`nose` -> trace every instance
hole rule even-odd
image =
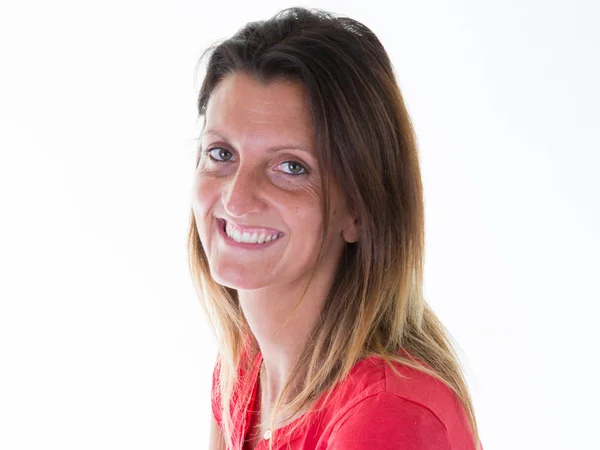
[[[232,177],[223,193],[222,200],[225,212],[232,217],[240,218],[250,213],[262,212],[265,205],[261,198],[261,182],[260,178],[255,171],[247,168],[240,167],[233,177]]]

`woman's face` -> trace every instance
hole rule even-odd
[[[193,209],[201,242],[208,259],[212,276],[219,284],[235,289],[253,290],[275,286],[291,288],[307,280],[319,254],[324,218],[322,212],[322,184],[314,148],[312,125],[305,92],[300,84],[288,81],[280,81],[263,84],[244,74],[230,74],[221,81],[213,91],[208,102],[200,149],[201,154],[194,185]],[[325,256],[314,277],[333,274],[346,241],[353,242],[358,239],[355,223],[344,206],[339,191],[331,185],[330,227],[325,243]]]

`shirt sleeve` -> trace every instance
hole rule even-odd
[[[451,450],[450,444],[444,424],[426,407],[388,392],[382,392],[364,399],[346,411],[335,426],[328,443],[327,450],[361,450],[368,449],[391,450]]]

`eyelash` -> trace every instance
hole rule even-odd
[[[220,160],[213,157],[211,153],[215,150],[225,150],[233,155],[232,152],[222,147],[213,147],[204,151],[212,161],[219,163],[226,163],[230,160]],[[285,161],[280,164],[293,163],[298,165],[304,169],[304,172],[298,173],[294,173],[282,172],[285,174],[290,176],[294,176],[307,175],[309,172],[305,165],[293,160]]]

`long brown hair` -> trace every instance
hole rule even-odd
[[[282,407],[292,415],[310,408],[318,398],[346,376],[358,360],[370,356],[379,356],[389,363],[397,362],[429,374],[445,383],[462,402],[478,446],[479,440],[474,411],[466,382],[449,335],[423,297],[424,210],[421,178],[415,134],[387,53],[373,32],[357,21],[315,9],[289,8],[267,20],[248,23],[232,37],[208,49],[203,56],[209,55],[206,72],[198,97],[199,115],[204,116],[211,93],[225,75],[244,72],[262,81],[293,80],[302,83],[308,93],[319,165],[323,180],[333,180],[341,189],[352,212],[359,220],[361,233],[359,242],[346,244],[334,282],[317,322],[293,371],[294,377],[286,382],[270,422],[272,426],[278,409]],[[213,280],[192,212],[188,239],[190,268],[195,285],[212,323],[220,345],[219,393],[225,441],[230,445],[232,430],[230,402],[236,377],[250,370],[246,365],[253,358],[241,358],[247,338],[252,335],[240,307],[236,291],[218,284]],[[324,218],[329,214],[329,182],[323,182]],[[258,351],[256,340],[249,339],[253,351]],[[327,232],[326,220],[323,239]]]

